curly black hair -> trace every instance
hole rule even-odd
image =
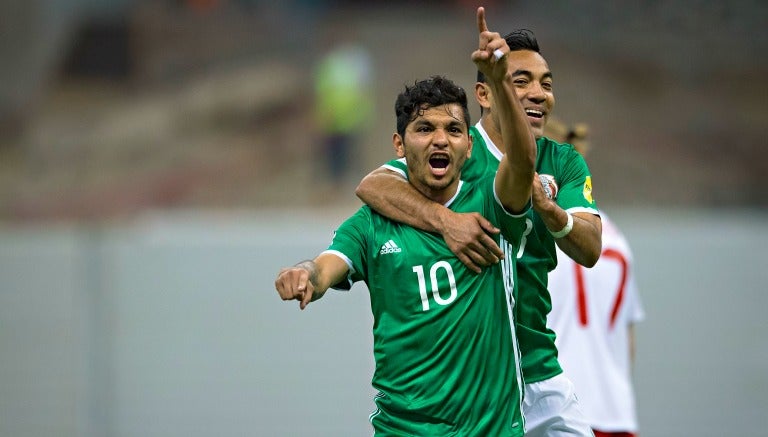
[[[436,75],[426,79],[417,81],[411,86],[405,86],[405,90],[396,97],[395,110],[397,129],[398,134],[404,137],[407,125],[415,119],[423,110],[442,105],[455,103],[460,104],[463,110],[465,121],[468,127],[471,123],[468,107],[466,92],[452,81],[443,76]]]

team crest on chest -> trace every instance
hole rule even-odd
[[[549,199],[557,199],[558,189],[559,189],[554,176],[547,174],[539,174],[539,179],[543,189],[545,193]]]

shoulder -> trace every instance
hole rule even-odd
[[[464,197],[479,196],[485,196],[492,195],[493,191],[496,172],[487,172],[482,175],[472,180],[466,180],[462,179],[460,189],[455,199],[458,200]]]
[[[407,179],[407,163],[405,158],[400,158],[391,160],[384,164],[380,167],[399,174],[404,178]]]
[[[491,174],[485,174],[480,177],[467,180],[462,178],[457,192],[454,197],[443,205],[455,212],[463,213],[468,212],[478,212],[485,216],[485,200],[493,193],[488,191],[492,188],[493,178]]]
[[[576,150],[573,145],[566,143],[560,143],[549,138],[545,137],[539,137],[536,142],[539,153],[549,153],[555,155],[564,155],[568,156],[575,155],[581,156]]]
[[[469,130],[469,135],[472,141],[472,156],[468,162],[471,162],[474,158],[476,159],[479,154],[483,154],[488,151],[488,146],[486,142],[482,132],[475,126],[471,126]]]
[[[590,175],[588,165],[583,157],[571,144],[565,143],[559,143],[546,137],[537,138],[537,171],[541,174],[551,174],[557,179],[562,179],[564,176],[566,179],[583,180]]]
[[[469,135],[474,138],[472,139],[475,141],[482,141],[482,136],[476,126],[472,125],[474,126],[470,126],[469,131]]]
[[[339,227],[337,231],[342,231],[351,227],[359,229],[365,225],[373,222],[373,216],[377,214],[367,205],[363,205],[353,214],[346,219]]]

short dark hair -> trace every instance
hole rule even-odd
[[[462,107],[466,124],[470,127],[470,120],[466,92],[452,81],[443,76],[435,75],[427,79],[416,81],[413,86],[405,86],[405,90],[396,97],[395,109],[397,133],[404,138],[407,125],[411,122],[424,110],[441,105],[457,103]]]
[[[511,51],[529,50],[541,54],[537,39],[532,31],[527,29],[517,29],[505,35],[504,38]],[[477,82],[486,83],[486,78],[482,72],[478,71],[477,74]]]

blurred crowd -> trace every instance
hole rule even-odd
[[[396,2],[215,0],[138,0],[86,1],[3,1],[0,12],[8,18],[0,51],[0,220],[96,219],[131,216],[151,208],[260,208],[285,206],[285,198],[311,203],[317,201],[306,197],[307,186],[324,186],[328,201],[354,202],[353,186],[360,176],[391,156],[389,140],[394,124],[388,97],[414,78],[435,73],[452,75],[465,89],[473,85],[463,22],[477,4],[484,4],[500,27],[534,27],[557,63],[558,115],[590,124],[590,137],[600,151],[589,156],[597,190],[605,203],[633,205],[765,208],[768,198],[757,179],[768,170],[764,98],[768,87],[760,79],[768,70],[768,60],[754,54],[768,48],[768,32],[761,24],[768,15],[762,2],[742,1],[719,5],[626,7],[605,6],[596,1],[545,8],[531,1],[494,2]],[[436,49],[454,54],[450,64],[437,63]]]

